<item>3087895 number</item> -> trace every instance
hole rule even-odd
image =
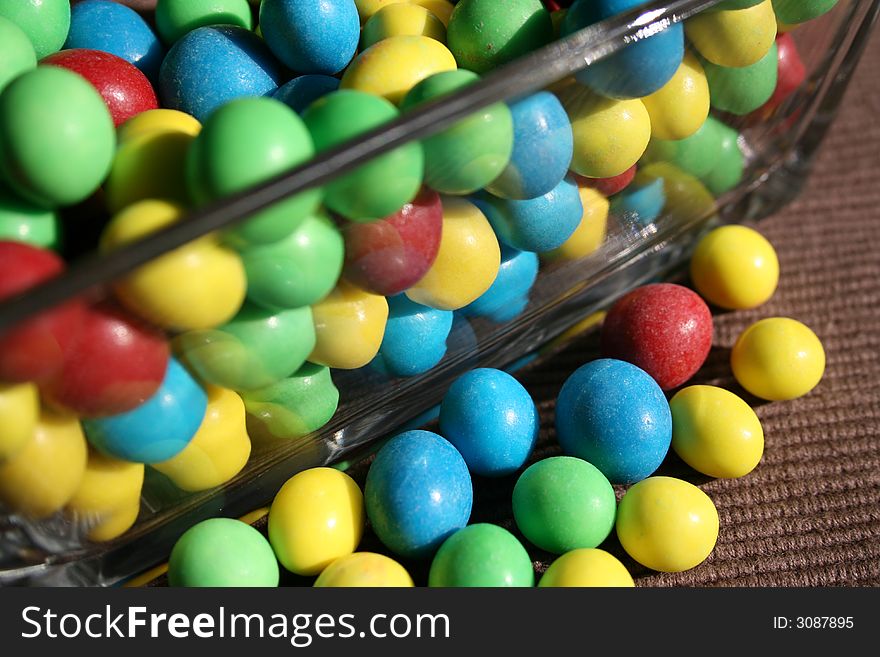
[[[853,617],[815,616],[808,616],[806,617],[796,617],[795,622],[795,628],[800,629],[849,629],[854,626]]]

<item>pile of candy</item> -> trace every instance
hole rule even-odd
[[[0,502],[8,510],[37,520],[65,512],[93,542],[118,538],[137,520],[146,464],[184,490],[199,491],[222,485],[242,471],[254,446],[305,436],[329,422],[340,400],[330,370],[370,367],[395,377],[422,374],[442,360],[455,313],[505,322],[523,312],[539,269],[539,259],[579,259],[598,250],[610,211],[640,226],[684,208],[706,208],[740,181],[744,166],[735,131],[709,112],[766,117],[801,84],[805,72],[786,29],[831,10],[835,1],[728,0],[712,10],[632,45],[543,92],[488,107],[427,139],[401,146],[324,185],[279,202],[220,234],[206,235],[109,284],[105,299],[74,298],[0,336]],[[640,4],[641,0],[579,0],[566,9],[536,0],[261,0],[157,0],[154,26],[125,4],[101,0],[0,0],[0,300],[63,273],[68,242],[83,241],[78,232],[101,234],[91,246],[108,253],[186,218],[187,210],[212,203],[267,180],[410,110],[479,81],[480,76],[538,47]],[[634,362],[652,376],[616,360],[586,365],[560,398],[560,439],[568,452],[594,462],[572,504],[602,498],[603,518],[587,539],[568,537],[567,520],[542,517],[539,491],[552,491],[559,470],[586,467],[567,459],[527,472],[518,498],[527,537],[560,549],[600,541],[614,514],[603,478],[632,483],[653,471],[668,448],[670,417],[660,388],[676,387],[694,373],[711,343],[711,318],[698,299],[676,288],[655,288],[612,311],[608,353]],[[382,539],[402,554],[426,554],[469,517],[471,472],[491,476],[520,468],[533,447],[537,414],[523,390],[503,374],[477,370],[451,389],[441,421],[444,436],[403,435],[382,451],[367,485],[366,509]],[[315,574],[334,556],[357,547],[361,512],[340,525],[314,557],[301,554],[302,526],[320,526],[323,504],[358,508],[359,492],[337,472],[303,474],[280,492],[276,505],[310,509],[317,521],[274,513],[273,546],[285,567]],[[792,396],[790,385],[767,380],[765,359],[783,330],[775,323],[752,328],[734,354],[735,373],[754,394]],[[475,528],[442,548],[437,581],[452,581],[473,545],[511,541],[493,529]],[[622,436],[618,423],[647,414],[656,418],[640,437],[651,449],[615,463],[596,436]],[[409,479],[410,485],[438,486],[437,518],[415,508],[399,487],[400,465],[422,450],[431,466]],[[658,312],[681,321],[664,339],[689,327],[687,354],[667,350],[656,333],[632,328]],[[596,389],[638,406],[618,417],[587,407],[581,391]],[[663,481],[633,489],[617,518],[639,523],[637,498],[665,492]],[[716,262],[738,254],[711,252],[703,264],[709,290],[727,275]],[[315,482],[335,488],[332,496],[308,503]],[[213,526],[246,538],[248,532],[218,520]],[[90,216],[91,225],[65,221],[72,212]],[[266,560],[271,552],[253,545],[254,560]],[[740,292],[717,290],[716,304]],[[345,565],[324,580],[345,580]],[[523,553],[505,548],[522,565]]]

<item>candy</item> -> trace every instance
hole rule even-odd
[[[447,27],[455,7],[450,0],[408,0],[409,4],[418,5],[427,9],[434,15]]]
[[[323,75],[302,75],[291,80],[277,89],[271,96],[286,104],[299,114],[303,113],[307,107],[320,98],[338,89],[340,80],[334,77]]]
[[[405,569],[398,563],[385,555],[367,552],[357,552],[347,556],[340,557],[324,569],[314,583],[314,587],[414,587],[412,579]]]
[[[586,364],[575,371],[565,382],[558,397],[556,412],[557,437],[565,453],[585,459],[596,466],[612,483],[631,483],[645,478],[655,471],[663,460],[670,446],[672,426],[668,403],[659,386],[647,373],[632,364],[612,359],[600,359]]]
[[[369,221],[385,217],[399,211],[407,203],[413,200],[421,187],[424,167],[423,151],[419,143],[409,143],[380,156],[327,184],[325,202],[328,208],[354,221]],[[311,134],[318,152],[325,151],[357,137],[365,132],[397,118],[398,112],[389,101],[358,91],[342,89],[318,100],[305,111],[303,118]]]
[[[263,0],[260,9],[260,24],[263,35],[269,47],[280,60],[290,68],[304,74],[334,74],[345,68],[356,52],[360,35],[358,14],[353,0],[327,0],[320,2],[302,2],[298,0]]]
[[[738,146],[739,135],[735,129],[719,122],[718,126],[721,138],[719,149],[716,154],[716,163],[708,175],[704,176],[702,180],[711,193],[717,197],[735,188],[742,179],[744,167],[744,158]]]
[[[545,45],[553,40],[554,34],[549,12],[545,9],[539,0],[509,0],[501,4],[491,0],[460,0],[450,18],[448,29],[448,43],[458,63],[462,68],[483,74]]]
[[[60,49],[64,43],[71,25],[71,9],[69,0],[8,0],[0,4],[0,16],[16,24],[28,37],[31,42],[38,60]]]
[[[234,390],[254,390],[277,382],[291,375],[302,366],[315,344],[315,334],[312,323],[312,311],[308,306],[278,311],[268,310],[246,302],[237,315],[227,323],[215,329],[195,330],[182,334],[175,339],[175,348],[180,357],[201,380],[213,385]]]
[[[466,525],[470,516],[473,498],[472,483],[465,463],[458,451],[447,441],[436,434],[426,431],[415,430],[399,434],[384,445],[378,453],[368,472],[365,489],[366,511],[376,535],[393,552],[405,557],[419,559],[429,557],[453,533]]]
[[[171,358],[162,384],[153,396],[135,409],[121,414],[84,421],[84,429],[90,443],[105,454],[117,458],[140,463],[154,463],[167,460],[177,455],[186,447],[197,431],[205,415],[207,400],[206,394],[191,376],[175,359]]]
[[[734,478],[746,475],[757,466],[763,454],[764,442],[763,431],[759,420],[752,409],[741,399],[732,393],[717,387],[700,385],[688,387],[678,392],[670,401],[673,425],[672,448],[689,465],[699,472],[713,477]]]
[[[586,177],[575,174],[575,178],[579,186],[597,190],[602,196],[608,198],[622,191],[634,180],[638,168],[635,164],[619,175],[603,178],[594,178]]]
[[[572,85],[560,92],[559,97],[571,121],[574,139],[574,151],[571,167],[574,172],[586,177],[605,178],[620,175],[633,166],[645,151],[651,135],[650,120],[647,110],[641,100],[614,100],[597,95],[578,85]]]
[[[75,494],[82,480],[87,460],[87,446],[77,417],[44,409],[41,413],[35,429],[24,445],[9,459],[0,463],[0,501],[14,511],[33,518],[45,518],[60,510]]]
[[[208,235],[169,252],[152,260],[116,282],[113,287],[117,297],[128,309],[159,326],[180,330],[205,329],[220,325],[230,320],[238,311],[244,301],[246,284],[245,271],[241,258],[233,251],[220,245],[215,236]],[[101,239],[101,249],[106,252],[136,241],[154,232],[180,221],[184,215],[184,209],[166,201],[146,200],[132,205],[114,217],[105,229]]]
[[[207,395],[207,407],[198,430],[184,449],[171,459],[152,464],[153,468],[170,478],[179,489],[186,491],[202,491],[218,486],[228,481],[241,471],[248,459],[251,451],[251,443],[246,430],[245,407],[240,397],[234,392],[209,385],[205,391]]]
[[[324,216],[318,214],[305,218],[290,235],[274,243],[253,246],[242,250],[241,255],[247,277],[247,295],[253,302],[270,309],[296,308],[317,303],[333,290],[342,271],[344,246],[342,237],[332,222]]]
[[[602,352],[605,357],[628,361],[647,372],[663,390],[673,389],[690,379],[705,362],[712,344],[713,326],[711,312],[701,298],[692,291],[679,285],[662,283],[642,286],[630,292],[618,300],[609,311],[602,326]]]
[[[339,392],[333,383],[329,368],[307,362],[291,376],[264,388],[243,392],[242,396],[247,412],[247,431],[254,441],[269,442],[280,439],[287,440],[305,436],[323,427],[333,416],[338,406]]]
[[[750,393],[760,398],[775,401],[790,400],[807,394],[820,382],[825,368],[825,353],[822,345],[815,333],[802,323],[790,318],[774,317],[761,320],[748,327],[738,338],[731,353],[731,366],[737,382]]]
[[[764,1],[748,8],[704,12],[695,16],[687,21],[685,28],[686,35],[692,44],[703,57],[716,65],[730,67],[742,67],[752,65],[764,57],[770,49],[776,36],[776,21],[771,0]]]
[[[690,277],[697,291],[710,303],[725,309],[747,309],[760,306],[771,298],[776,289],[779,279],[779,262],[773,246],[760,233],[746,226],[729,225],[716,228],[705,235],[697,245],[690,262]]]
[[[203,122],[215,110],[236,98],[268,95],[277,89],[282,79],[281,67],[261,39],[245,29],[233,26],[209,26],[195,29],[176,42],[163,61],[159,76],[159,92],[164,107],[183,111]]]
[[[496,322],[502,323],[512,320],[521,314],[528,304],[530,291],[536,280],[539,268],[539,261],[536,253],[502,247],[501,262],[497,276],[491,287],[477,299],[462,310],[465,314],[486,317]]]
[[[270,98],[243,98],[229,102],[212,114],[191,147],[187,159],[189,189],[194,199],[202,205],[256,185],[309,160],[314,155],[314,144],[303,122],[295,112],[281,102]],[[241,246],[272,243],[286,237],[309,215],[315,211],[321,199],[321,190],[311,189],[280,202],[250,217],[243,223],[228,231],[225,238],[232,243]]]
[[[639,228],[649,225],[660,217],[666,202],[664,180],[643,174],[637,174],[633,184],[614,198],[611,204],[611,212],[618,217],[622,224],[635,225]]]
[[[0,14],[0,92],[11,81],[20,74],[36,67],[37,61],[33,46],[29,38],[17,24]]]
[[[415,198],[396,213],[386,218],[368,223],[351,222],[344,225],[345,255],[344,274],[347,280],[367,291],[391,297],[405,291],[421,280],[434,263],[440,246],[443,221],[443,209],[439,195],[428,188],[423,188]]]
[[[94,542],[110,541],[122,535],[130,529],[136,521],[140,512],[140,499],[130,502],[98,518],[93,519],[86,534],[87,539]]]
[[[382,8],[377,12],[364,24],[361,34],[361,48],[365,49],[388,37],[407,35],[426,36],[446,44],[446,29],[444,24],[426,8],[415,4],[403,4],[397,3]]]
[[[800,56],[793,38],[788,34],[779,34],[776,39],[778,64],[777,71],[777,84],[772,96],[765,105],[754,112],[759,119],[766,119],[803,84],[806,78],[806,68]]]
[[[592,548],[582,548],[565,553],[554,561],[543,574],[537,587],[635,587],[632,577],[620,561],[604,550]]]
[[[580,223],[584,212],[577,186],[572,177],[566,177],[552,190],[541,197],[525,200],[515,200],[501,199],[485,193],[478,195],[472,200],[488,219],[500,241],[513,248],[524,251],[545,252],[559,247],[570,237]]]
[[[364,524],[364,501],[362,493],[353,479],[339,470],[321,467],[303,471],[294,476],[284,484],[272,502],[268,519],[269,540],[278,559],[287,570],[300,575],[316,575],[338,558],[352,554],[360,541]]]
[[[343,280],[330,294],[313,307],[316,344],[308,360],[337,369],[355,369],[364,366],[376,356],[381,344],[388,316],[388,303],[384,297],[366,292],[355,287]]]
[[[543,255],[553,259],[576,260],[587,256],[593,253],[604,243],[607,230],[607,222],[610,204],[606,198],[599,192],[585,185],[580,185],[578,189],[583,209],[583,214],[577,228],[567,240],[558,248]]]
[[[445,540],[435,555],[430,568],[428,583],[430,587],[530,587],[534,585],[534,574],[530,557],[520,542],[507,530],[494,524],[480,523],[460,529]]]
[[[136,115],[149,110],[158,108],[158,99],[149,81],[142,72],[128,62],[114,55],[96,50],[72,49],[58,52],[42,60],[41,64],[62,67],[77,73],[86,79],[101,95],[110,113],[114,126],[118,126]]]
[[[172,44],[189,32],[199,27],[221,24],[233,25],[250,30],[252,26],[252,17],[250,7],[247,0],[160,0],[156,3],[155,20],[159,32],[166,43]]]
[[[718,513],[710,498],[696,486],[682,480],[668,477],[651,477],[632,486],[625,494],[618,507],[616,526],[617,535],[623,547],[631,557],[646,567],[663,572],[681,572],[697,566],[707,558],[715,546],[719,527]]]
[[[735,68],[719,66],[707,61],[703,63],[710,90],[712,108],[738,115],[743,115],[758,109],[768,101],[772,96],[777,84],[778,52],[775,41],[764,57],[752,65]]]
[[[64,44],[65,49],[82,48],[104,51],[117,56],[134,65],[152,81],[157,79],[164,55],[164,48],[151,28],[141,16],[129,7],[107,0],[85,0],[74,5],[71,11],[70,31]]]
[[[274,587],[278,585],[279,577],[278,563],[268,542],[256,529],[241,521],[225,518],[213,518],[201,522],[188,529],[177,541],[171,553],[168,566],[168,580],[171,587]]]
[[[666,221],[673,223],[688,222],[703,220],[711,215],[716,209],[716,202],[714,197],[706,188],[700,180],[684,172],[675,165],[664,162],[655,162],[644,166],[640,171],[642,179],[647,181],[657,177],[663,181],[663,193],[666,200],[663,210]]]
[[[483,214],[475,205],[463,199],[444,196],[443,201],[443,224],[440,248],[434,263],[422,279],[406,291],[406,295],[417,303],[442,310],[457,310],[478,299],[493,283],[500,267],[500,248],[491,226]]]
[[[681,24],[676,22],[662,31],[634,41],[618,52],[597,61],[574,75],[578,80],[604,96],[623,99],[644,97],[661,89],[673,76],[681,64],[684,53],[684,32]],[[561,23],[561,35],[566,36],[586,27],[638,6],[642,0],[578,0],[569,9]]]
[[[102,98],[88,82],[75,73],[52,66],[41,66],[21,75],[6,87],[0,97],[0,173],[12,190],[31,202],[46,207],[75,204],[85,199],[95,191],[109,171],[116,143],[112,120]]]
[[[398,106],[409,91],[421,81],[439,72],[456,70],[456,61],[445,45],[432,38],[418,35],[403,35],[386,38],[374,44],[359,54],[343,75],[340,88],[360,91],[383,97]]]
[[[90,450],[83,477],[76,492],[67,504],[65,508],[75,521],[86,528],[89,540],[98,541],[110,540],[127,531],[134,522],[140,507],[140,496],[144,478],[144,466],[139,463],[133,463],[106,456],[94,450]]]
[[[439,431],[460,453],[472,474],[495,477],[509,475],[522,467],[530,455],[537,441],[540,419],[533,400],[524,387],[508,373],[495,369],[479,368],[462,375],[450,386],[441,403]]]
[[[399,295],[389,299],[389,316],[380,348],[371,366],[392,376],[412,376],[428,371],[440,362],[447,350],[446,341],[453,324],[453,312],[433,309],[413,302],[404,295]]]
[[[543,550],[556,554],[562,554],[578,548],[594,548],[604,541],[614,526],[616,502],[613,488],[604,475],[590,463],[573,457],[560,456],[544,459],[530,466],[518,479],[513,491],[513,513],[516,525],[528,540]]]
[[[778,20],[783,23],[791,25],[805,22],[816,18],[828,12],[836,6],[838,0],[772,0],[772,6]]]
[[[0,464],[11,458],[29,442],[35,430],[39,416],[39,400],[37,388],[32,383],[9,384],[0,384]]]
[[[652,137],[657,139],[678,140],[691,136],[702,126],[708,116],[710,105],[710,86],[704,67],[693,53],[687,51],[679,68],[668,82],[658,90],[642,99],[650,118]]]
[[[504,170],[509,162],[513,147],[513,124],[510,111],[505,104],[499,103],[485,108],[446,129],[423,140],[425,152],[425,183],[441,193],[456,194],[467,194],[483,187],[495,180]],[[473,73],[464,69],[435,74],[415,86],[406,96],[401,106],[405,110],[413,109],[424,103],[451,93],[476,82],[479,78]]]

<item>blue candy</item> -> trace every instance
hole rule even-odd
[[[64,49],[82,48],[103,51],[113,54],[131,63],[144,73],[152,81],[156,80],[164,54],[164,49],[159,39],[143,18],[131,8],[109,0],[86,0],[71,7],[71,23]]]
[[[514,199],[529,199],[539,197],[553,190],[567,174],[573,151],[573,137],[571,125],[567,115],[559,100],[551,93],[543,91],[522,99],[510,105],[514,129],[514,144],[510,162],[501,175],[485,189],[498,197]]]
[[[360,20],[354,0],[323,0],[319,2],[304,2],[300,0],[263,0],[260,10],[260,23],[262,32],[268,46],[277,57],[290,68],[302,74],[319,74],[332,75],[346,67],[356,53],[360,36]]]
[[[83,421],[83,428],[90,443],[99,450],[110,456],[129,461],[144,463],[158,463],[174,457],[184,449],[199,429],[207,408],[207,395],[189,373],[172,357],[162,384],[156,393],[142,405],[131,411],[119,415]]]
[[[664,189],[664,182],[661,177],[647,182],[638,182],[629,186],[614,198],[611,205],[612,212],[619,217],[624,224],[637,224],[645,226],[653,222],[660,216],[666,201]]]
[[[407,558],[429,558],[449,535],[466,525],[470,517],[473,499],[473,489],[469,471],[460,453],[446,440],[433,432],[413,430],[395,436],[380,449],[368,472],[365,487],[365,503],[367,514],[377,536],[394,553]]]
[[[584,212],[577,185],[571,177],[566,177],[550,192],[537,198],[525,200],[502,199],[484,192],[477,195],[472,200],[486,216],[500,241],[518,250],[541,253],[558,248],[572,235],[579,225]]]
[[[427,371],[434,367],[444,356],[447,348],[446,341],[453,323],[453,312],[434,309],[416,303],[408,299],[403,293],[388,299],[389,313],[384,335],[378,354],[372,362],[371,366],[387,374],[395,376],[413,376]]]
[[[630,44],[608,58],[595,62],[587,68],[575,74],[576,79],[601,94],[613,98],[623,99],[644,97],[658,90],[670,80],[681,64],[684,54],[684,30],[680,22],[659,33]],[[593,24],[644,4],[644,0],[577,0],[569,9],[561,25],[561,34],[565,36]]]
[[[501,264],[494,282],[486,292],[462,310],[466,314],[486,317],[500,323],[510,321],[522,313],[529,301],[529,293],[537,277],[539,266],[538,256],[534,253],[526,251],[519,251],[503,245],[501,255]]]
[[[456,380],[444,396],[440,410],[440,433],[458,449],[472,473],[483,476],[495,477],[511,474],[523,466],[530,455],[537,441],[540,422],[537,409],[531,397],[524,387],[508,373],[495,369],[482,368],[470,371]]]
[[[208,26],[195,29],[176,42],[167,55],[161,67],[159,89],[164,107],[181,110],[194,116],[203,123],[211,112],[235,98],[269,95],[277,89],[282,77],[281,67],[260,38],[248,30],[232,26]]]
[[[669,405],[660,387],[647,373],[630,363],[613,359],[598,359],[578,368],[565,382],[558,397],[556,409],[556,425],[558,441],[565,453],[588,461],[598,468],[612,483],[621,484],[637,482],[651,475],[665,458],[671,443],[672,423]]]
[[[303,75],[288,82],[273,93],[273,97],[285,103],[295,111],[301,113],[316,100],[338,89],[340,83],[339,79],[325,75]]]

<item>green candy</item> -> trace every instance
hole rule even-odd
[[[229,323],[214,329],[188,331],[175,338],[175,346],[180,356],[198,377],[210,384],[239,391],[253,390],[270,385],[291,375],[302,366],[316,344],[311,308],[305,307],[277,312],[264,309],[247,302],[237,315]]]
[[[23,242],[40,248],[55,249],[59,243],[59,224],[57,214],[53,211],[37,207],[17,197],[2,185],[0,185],[0,240],[5,240]]]
[[[496,0],[460,0],[450,18],[447,33],[448,46],[460,67],[482,74],[551,42],[554,38],[554,30],[551,15],[539,0],[507,0],[503,3]]]
[[[503,102],[487,107],[423,141],[426,164],[425,182],[431,187],[442,193],[462,195],[471,193],[488,185],[502,173],[509,162],[513,147],[513,120],[509,109]],[[436,74],[418,83],[406,96],[401,106],[404,110],[445,95],[478,81],[479,77],[470,71],[460,69]]]
[[[540,548],[555,554],[561,554],[579,548],[595,548],[606,539],[614,525],[616,510],[615,492],[608,480],[595,466],[578,458],[561,456],[548,458],[534,464],[524,471],[515,485],[513,493],[513,513],[517,526],[526,538]]]
[[[718,148],[716,164],[708,174],[701,177],[702,181],[713,195],[718,196],[736,187],[742,179],[744,167],[744,158],[738,146],[739,133],[734,129],[719,122],[720,143]]]
[[[172,550],[168,565],[168,580],[171,587],[278,587],[280,574],[277,560],[269,542],[261,533],[251,526],[238,520],[223,518],[214,518],[198,523],[189,529],[180,537]]]
[[[69,0],[0,0],[0,17],[4,17],[16,24],[28,37],[39,60],[61,49],[66,40],[70,26],[71,10]]]
[[[163,39],[170,45],[189,32],[199,27],[213,25],[234,25],[249,30],[253,28],[253,17],[247,0],[157,0],[155,15],[156,25]]]
[[[0,15],[0,93],[7,84],[20,74],[37,66],[37,59],[31,42],[26,34],[15,23]]]
[[[716,165],[724,134],[723,130],[726,126],[715,118],[710,116],[696,133],[682,140],[662,140],[652,139],[640,162],[644,164],[663,162],[674,164],[683,171],[698,178],[708,175]]]
[[[386,217],[396,212],[415,197],[421,187],[424,170],[424,157],[421,145],[415,142],[407,144],[375,158],[351,172],[334,180],[327,185],[325,203],[327,207],[353,221],[367,222]],[[399,113],[393,104],[383,98],[362,92],[347,89],[335,91],[321,98],[307,108],[302,117],[311,134],[318,152],[323,152],[359,136],[397,118]]]
[[[790,25],[802,23],[816,18],[826,13],[835,7],[839,0],[773,0],[772,4],[775,14],[780,22]]]
[[[264,97],[237,99],[216,110],[207,120],[199,136],[194,141],[187,156],[187,176],[190,193],[197,204],[206,204],[257,185],[308,161],[314,154],[314,146],[308,131],[297,113],[279,101]],[[321,202],[321,189],[311,189],[279,202],[226,232],[225,239],[236,248],[275,242],[289,235],[305,218],[313,213]]]
[[[778,49],[775,41],[767,54],[757,62],[749,66],[738,68],[718,66],[700,57],[708,82],[712,108],[738,115],[745,115],[759,108],[769,100],[776,88],[778,69]]]
[[[530,557],[518,539],[505,529],[494,524],[474,524],[458,530],[444,541],[433,559],[429,573],[429,587],[534,587],[534,573]]]
[[[35,204],[49,208],[79,203],[89,197],[100,185],[109,171],[114,154],[116,141],[113,123],[103,99],[89,82],[72,71],[53,66],[40,66],[19,76],[6,87],[0,96],[0,173],[14,192]]]
[[[336,285],[342,270],[344,255],[344,240],[334,224],[327,217],[316,215],[305,219],[296,230],[287,237],[272,244],[251,247],[241,252],[248,282],[247,297],[259,305],[272,309],[295,308],[315,304],[329,294]]]
[[[323,427],[335,415],[339,400],[339,392],[333,383],[329,368],[307,362],[293,375],[267,387],[241,393],[247,412],[247,431],[253,441],[265,443],[303,437]]]

